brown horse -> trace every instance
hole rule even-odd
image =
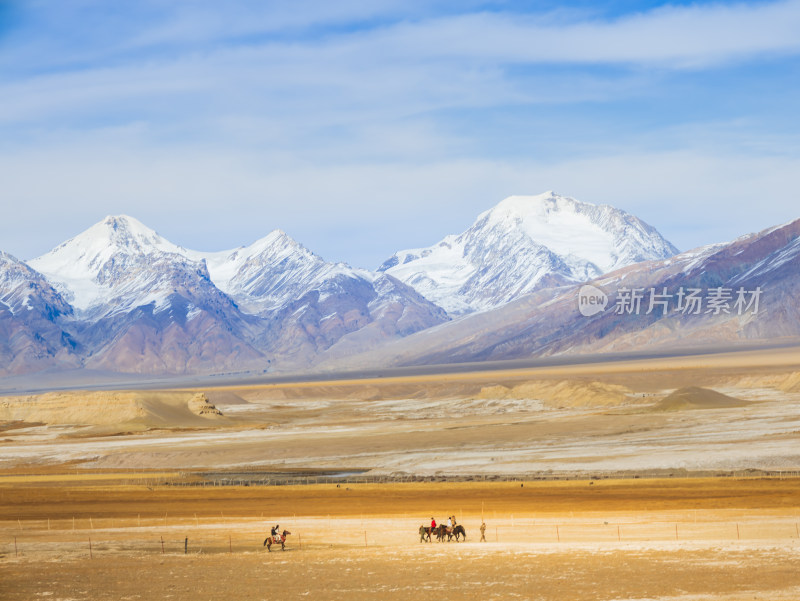
[[[438,542],[444,542],[445,537],[447,537],[449,542],[450,537],[452,537],[452,531],[448,531],[447,527],[443,524],[441,524],[434,529],[434,530]]]
[[[419,529],[420,538],[420,542],[424,542],[427,539],[428,542],[432,542],[431,537],[432,527],[427,527],[423,525]]]
[[[280,536],[270,536],[265,539],[263,545],[267,547],[268,551],[270,551],[273,544],[280,544],[282,551],[285,550],[285,543],[286,537],[292,533],[285,529]]]

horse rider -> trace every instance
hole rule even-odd
[[[432,516],[431,521],[431,531],[433,531],[437,527],[435,519]]]
[[[453,518],[450,516],[449,515],[447,522],[447,532],[450,533],[452,532],[453,526]]]
[[[275,526],[271,528],[271,536],[273,539],[274,540],[278,535],[279,529],[279,525],[276,524]]]

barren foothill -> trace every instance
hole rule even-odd
[[[345,380],[311,381],[166,391],[62,392],[0,399],[0,419],[8,420],[0,436],[4,446],[0,466],[74,464],[87,468],[118,469],[171,469],[252,467],[278,471],[303,470],[360,471],[383,476],[518,475],[569,472],[591,473],[687,471],[800,470],[800,355],[794,348],[767,351],[565,365],[525,369]],[[189,409],[190,400],[200,393],[217,412],[202,415]]]

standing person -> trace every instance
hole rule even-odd
[[[481,538],[479,542],[486,542],[485,534],[486,526],[485,522],[482,521],[480,528],[481,536]]]

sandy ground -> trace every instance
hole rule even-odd
[[[689,600],[800,599],[799,479],[704,479],[494,483],[429,483],[349,486],[235,487],[202,490],[132,485],[126,479],[113,483],[51,478],[12,480],[0,484],[0,594],[4,600],[163,599],[405,599],[432,593],[446,599],[630,599]],[[419,543],[418,526],[434,515],[441,520],[454,512],[467,530],[467,542]],[[277,522],[291,531],[285,552],[261,546],[268,525]],[[486,542],[478,542],[481,510],[487,525]]]
[[[208,420],[186,411],[185,403],[199,390],[108,393],[54,393],[41,405],[37,397],[0,399],[0,590],[1,600],[208,599],[407,599],[432,592],[440,598],[689,600],[800,599],[800,478],[679,478],[689,472],[753,474],[755,469],[790,475],[800,470],[800,352],[780,350],[499,371],[292,383],[202,389],[225,416]],[[442,482],[289,486],[175,486],[202,482],[207,471],[246,470],[292,473],[323,470],[373,477],[525,477],[524,482]],[[454,513],[469,532],[467,542],[420,543],[417,528],[434,516],[440,521]],[[266,552],[261,542],[274,522],[291,530],[286,551]],[[705,388],[674,404],[668,396],[687,387]],[[487,522],[487,543],[476,542],[482,517]],[[598,478],[625,473],[643,476],[639,480]],[[571,474],[573,481],[533,480]]]
[[[305,469],[368,470],[370,474],[419,475],[456,474],[523,474],[571,471],[588,473],[630,470],[800,470],[800,392],[786,392],[773,388],[726,384],[716,386],[723,393],[749,401],[745,406],[657,412],[654,407],[671,389],[650,393],[635,389],[620,402],[605,406],[577,406],[531,398],[513,398],[497,396],[432,398],[422,395],[394,398],[371,398],[366,389],[344,397],[329,389],[325,396],[274,399],[274,390],[239,390],[250,403],[219,406],[227,417],[209,425],[174,428],[160,426],[132,431],[123,426],[120,431],[99,431],[92,426],[18,423],[0,433],[0,467],[76,462],[85,467],[113,469],[186,469],[196,467],[258,466],[275,470]]]
[[[259,466],[274,470],[324,469],[398,475],[475,474],[525,474],[569,471],[586,473],[675,469],[696,470],[800,470],[800,353],[795,348],[698,356],[620,361],[466,373],[305,382],[203,389],[209,399],[223,411],[224,417],[211,420],[190,414],[184,404],[198,391],[54,393],[38,397],[0,399],[0,468],[24,465],[55,465],[68,462],[96,468],[181,469],[196,467]],[[684,387],[704,387],[742,401],[741,406],[685,406],[675,411],[659,411],[659,402]]]

